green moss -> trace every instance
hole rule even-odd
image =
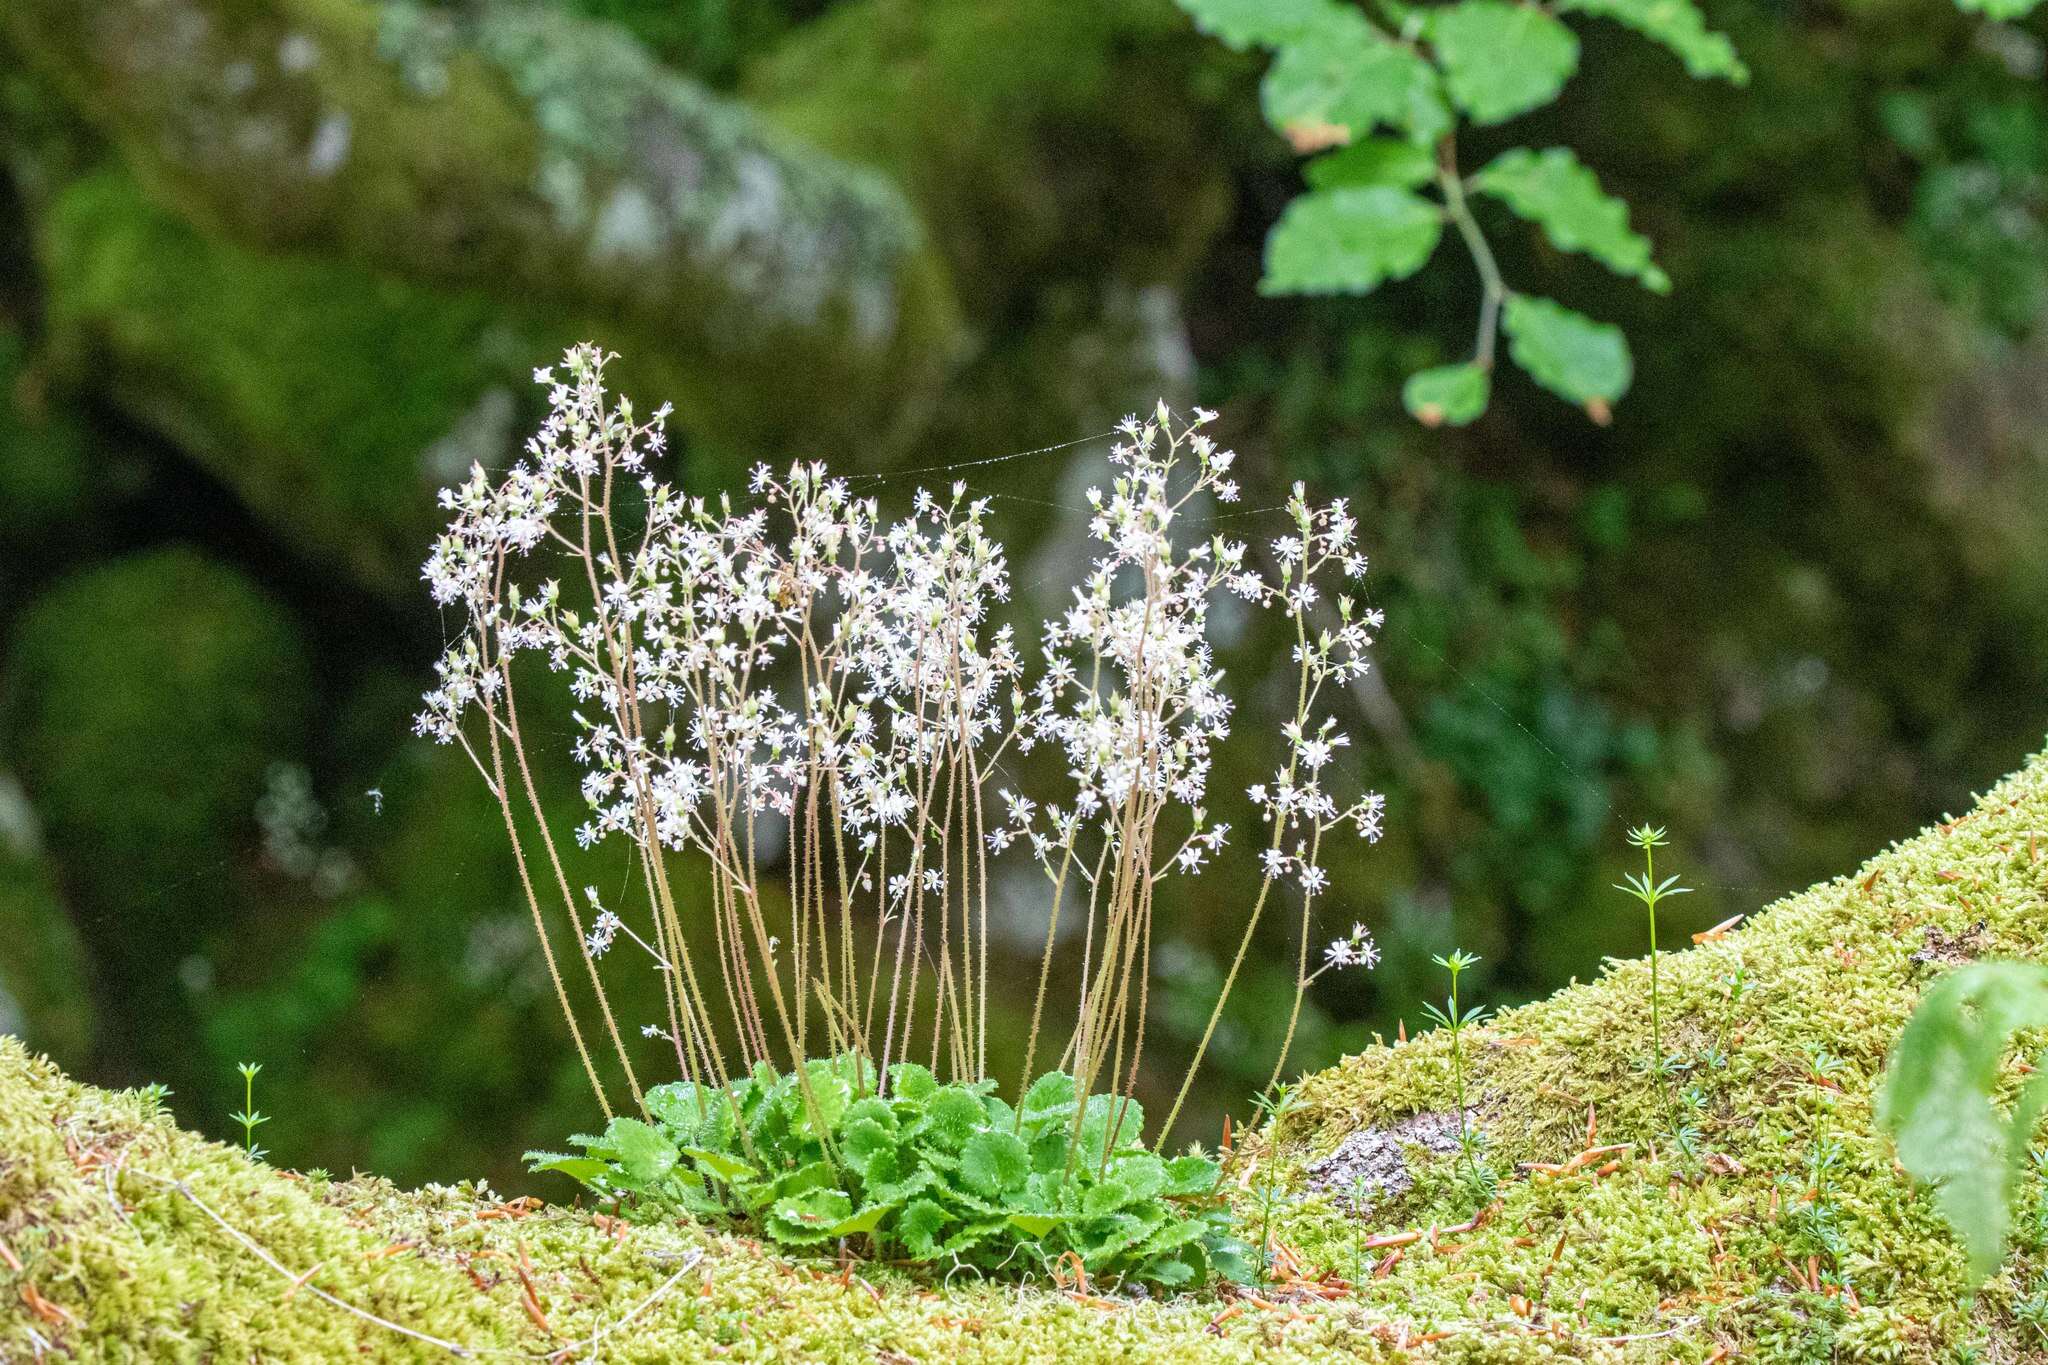
[[[1991,1359],[2032,1359],[2017,1307],[2043,1270],[2033,1243],[1972,1302],[1960,1253],[1871,1129],[1871,1097],[1887,1049],[1926,981],[1959,952],[2033,954],[2048,927],[2041,846],[2048,831],[2048,757],[1988,793],[1973,812],[1880,856],[1857,873],[1783,901],[1727,937],[1665,960],[1666,1029],[1694,1059],[1728,1027],[1728,1063],[1694,1072],[1707,1098],[1691,1155],[1672,1146],[1667,1104],[1644,1078],[1646,963],[1616,962],[1602,979],[1503,1015],[1476,1035],[1479,1112],[1491,1164],[1507,1175],[1481,1227],[1419,1238],[1353,1294],[1237,1307],[1195,1297],[1093,1301],[1047,1288],[909,1279],[884,1267],[791,1262],[746,1241],[683,1226],[604,1229],[570,1208],[478,1219],[496,1200],[475,1185],[402,1192],[376,1179],[333,1183],[276,1172],[170,1126],[139,1095],[90,1091],[0,1039],[0,1233],[24,1267],[0,1273],[0,1341],[24,1342],[27,1328],[105,1359],[231,1358],[427,1357],[427,1350],[289,1287],[167,1182],[178,1180],[310,1283],[415,1330],[483,1349],[556,1350],[633,1314],[605,1346],[616,1359],[933,1359],[1250,1360],[1255,1359],[1704,1361],[1720,1348],[1757,1360],[1935,1360],[1972,1341]],[[1251,1223],[1251,1188],[1275,1179],[1291,1191],[1276,1210],[1275,1233],[1315,1271],[1362,1264],[1361,1236],[1464,1221],[1475,1202],[1443,1158],[1412,1151],[1418,1183],[1400,1202],[1357,1221],[1324,1196],[1301,1197],[1305,1166],[1360,1127],[1443,1106],[1449,1090],[1443,1037],[1375,1048],[1305,1082],[1281,1127],[1243,1145],[1236,1171]],[[1810,1155],[1832,1140],[1843,1148],[1822,1199],[1836,1217],[1833,1249],[1813,1251]],[[1589,1106],[1601,1141],[1631,1146],[1556,1178],[1516,1170],[1522,1162],[1562,1163],[1585,1148]],[[1855,1294],[1815,1294],[1803,1286],[1808,1255]],[[521,1256],[552,1334],[544,1337],[522,1305]],[[1723,981],[1738,966],[1756,983],[1730,1018]],[[22,1279],[55,1308],[35,1318]]]
[[[37,598],[22,616],[8,661],[4,734],[8,753],[43,823],[49,850],[78,913],[97,928],[90,939],[113,991],[147,1023],[135,1043],[151,1065],[162,1065],[187,1050],[174,1031],[183,1018],[174,970],[207,924],[218,922],[224,884],[248,836],[266,765],[298,747],[314,705],[307,665],[291,618],[239,572],[184,548],[139,554],[62,580]]]
[[[58,197],[41,228],[53,354],[63,370],[110,385],[119,401],[207,466],[269,524],[367,583],[395,591],[411,582],[435,521],[432,491],[464,473],[470,458],[500,459],[509,447],[526,368],[549,347],[522,334],[481,293],[418,288],[333,259],[260,254],[213,240],[150,202],[128,176],[108,174],[73,183]]]
[[[28,367],[25,346],[16,331],[0,325],[0,505],[10,509],[0,534],[8,542],[36,541],[79,517],[87,507],[90,476],[87,435],[70,415],[48,410],[39,375]]]
[[[9,774],[0,771],[0,1033],[18,1032],[35,1046],[80,1065],[87,1059],[93,1019],[86,978],[84,951],[49,864],[42,854],[35,818],[17,781]]]

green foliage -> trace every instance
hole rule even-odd
[[[1337,0],[1294,0],[1271,8],[1234,0],[1178,0],[1199,26],[1234,47],[1262,46],[1275,53],[1261,96],[1266,119],[1302,152],[1346,147],[1309,165],[1310,192],[1284,210],[1269,239],[1263,290],[1268,293],[1365,293],[1416,272],[1434,250],[1445,220],[1457,225],[1484,289],[1470,366],[1441,366],[1416,376],[1403,395],[1408,410],[1427,425],[1469,423],[1487,407],[1498,329],[1508,330],[1511,358],[1539,383],[1602,421],[1633,379],[1633,362],[1621,329],[1510,289],[1466,197],[1472,191],[1498,198],[1560,250],[1583,253],[1660,294],[1670,287],[1645,238],[1628,227],[1628,210],[1568,148],[1511,148],[1469,179],[1457,168],[1456,133],[1459,115],[1478,127],[1503,123],[1554,102],[1579,67],[1580,39],[1551,10],[1504,0],[1464,0],[1420,9],[1394,8],[1387,28]],[[1692,0],[1596,0],[1573,8],[1615,19],[1674,50],[1694,76],[1743,81],[1747,74],[1726,39],[1709,31]],[[1434,180],[1438,200],[1414,193]]]
[[[1531,377],[1561,396],[1587,406],[1599,415],[1598,405],[1611,405],[1627,390],[1633,375],[1632,357],[1625,338],[1618,326],[1594,321],[1551,300],[1517,295],[1508,298],[1500,323],[1510,339],[1510,355]]]
[[[1500,123],[1554,101],[1578,66],[1579,42],[1571,30],[1542,8],[1499,0],[1464,0],[1428,13],[1426,31],[1452,99],[1479,125]]]
[[[1932,986],[1900,1036],[1879,1102],[1879,1123],[1896,1137],[1901,1161],[1914,1176],[1934,1186],[1937,1207],[1966,1244],[1973,1273],[1980,1281],[1995,1271],[2002,1256],[2015,1177],[2027,1166],[2031,1135],[2048,1101],[2048,1074],[2036,1075],[2022,1087],[2008,1116],[1998,1106],[2006,1055],[2018,1031],[2048,1027],[2048,968],[2023,962],[1978,963],[1954,970]]]
[[[1198,1152],[1163,1160],[1140,1142],[1144,1114],[1134,1100],[1091,1094],[1077,1120],[1075,1081],[1061,1072],[1041,1076],[1014,1109],[993,1094],[994,1082],[940,1085],[926,1068],[907,1063],[891,1066],[887,1093],[878,1090],[872,1064],[851,1055],[808,1062],[801,1077],[766,1066],[720,1088],[679,1081],[647,1092],[648,1121],[615,1117],[602,1134],[571,1138],[582,1154],[528,1153],[531,1170],[569,1174],[630,1217],[654,1222],[679,1216],[742,1224],[787,1247],[805,1248],[857,1236],[880,1256],[993,1270],[1050,1266],[1071,1251],[1092,1276],[1173,1288],[1248,1276],[1247,1249],[1230,1234],[1230,1219],[1217,1190],[1219,1166]]]
[[[1291,203],[1269,237],[1266,250],[1266,275],[1261,287],[1267,293],[1364,293],[1387,279],[1404,278],[1419,269],[1433,251],[1441,235],[1442,217],[1427,201],[1401,188],[1383,186],[1314,190]]]
[[[1664,294],[1670,287],[1668,276],[1652,262],[1650,241],[1629,228],[1627,206],[1602,191],[1593,172],[1581,164],[1568,148],[1555,147],[1539,152],[1517,147],[1502,154],[1473,177],[1474,190],[1502,199],[1518,216],[1541,227],[1547,238],[1561,250],[1585,253],[1622,275],[1635,278],[1651,291]]]

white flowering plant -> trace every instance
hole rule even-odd
[[[1338,796],[1335,757],[1349,742],[1327,710],[1333,691],[1363,673],[1380,617],[1343,590],[1367,569],[1344,501],[1314,507],[1297,484],[1262,573],[1242,541],[1191,533],[1201,511],[1238,499],[1232,456],[1201,430],[1214,416],[1126,418],[1111,456],[1114,478],[1089,494],[1093,564],[1031,652],[991,612],[1012,590],[1004,547],[991,535],[988,498],[921,491],[895,521],[818,463],[755,469],[747,498],[689,496],[656,476],[667,409],[643,418],[605,388],[607,354],[583,345],[537,376],[552,409],[518,463],[496,476],[479,467],[441,498],[452,519],[423,568],[436,603],[466,613],[416,721],[420,734],[463,748],[498,801],[551,978],[584,1070],[608,1118],[613,1104],[598,1061],[605,1045],[638,1111],[648,1094],[604,986],[603,960],[625,940],[664,980],[664,1017],[648,1025],[701,1105],[765,1066],[787,1072],[819,1132],[829,1126],[807,1057],[847,1057],[857,1092],[913,1061],[952,1083],[981,1084],[989,1071],[992,859],[1026,858],[1044,874],[1044,939],[1018,1093],[1040,1060],[1042,1035],[1065,1036],[1056,1071],[1072,1078],[1074,1133],[1104,1095],[1125,1123],[1142,1058],[1159,887],[1202,871],[1232,833],[1211,815],[1210,766],[1235,712],[1210,637],[1211,604],[1226,594],[1283,615],[1293,633],[1294,703],[1275,775],[1247,792],[1264,825],[1261,878],[1232,963],[1165,1129],[1172,1127],[1268,904],[1285,887],[1300,899],[1299,971],[1277,1077],[1313,976],[1378,956],[1362,925],[1309,970],[1312,913],[1329,888],[1324,841],[1342,831],[1377,840],[1384,808],[1377,793]],[[572,888],[520,717],[533,674],[563,677],[574,699],[584,816],[572,835],[583,846],[616,840],[632,850],[636,910]],[[1065,772],[1054,790],[1016,791],[1004,760],[1051,749]],[[1077,938],[1078,983],[1058,1026],[1047,1015],[1057,949]],[[786,896],[764,892],[762,836],[786,828]],[[593,1047],[570,1000],[578,975],[595,997],[605,1039]],[[669,856],[689,850],[709,869],[704,886],[678,887]],[[554,918],[572,929],[583,964],[565,971],[549,939]]]

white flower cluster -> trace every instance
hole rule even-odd
[[[420,734],[463,746],[510,813],[515,788],[537,802],[519,724],[515,663],[524,654],[567,676],[580,728],[574,747],[589,815],[575,835],[586,846],[621,834],[636,844],[656,915],[648,943],[590,894],[589,930],[563,887],[588,958],[604,954],[622,928],[677,976],[676,1025],[653,1032],[712,1061],[712,1030],[680,978],[694,979],[659,852],[692,847],[712,860],[715,954],[751,1051],[768,1047],[750,996],[754,970],[790,974],[798,1002],[818,992],[870,1037],[876,997],[888,995],[887,1037],[907,1040],[930,917],[958,944],[940,951],[941,1008],[973,1030],[972,905],[982,905],[981,988],[986,991],[986,856],[1024,843],[1061,889],[1070,869],[1090,888],[1090,930],[1127,954],[1138,936],[1117,915],[1149,914],[1151,884],[1174,871],[1197,872],[1223,848],[1230,830],[1205,811],[1214,747],[1229,734],[1233,710],[1208,634],[1211,602],[1227,591],[1294,621],[1300,689],[1284,767],[1250,795],[1275,830],[1264,868],[1315,897],[1328,883],[1313,854],[1322,834],[1344,824],[1377,839],[1383,808],[1376,794],[1340,806],[1326,786],[1348,737],[1309,718],[1325,685],[1360,675],[1381,616],[1338,596],[1336,623],[1321,629],[1324,577],[1365,572],[1344,503],[1311,508],[1298,484],[1289,506],[1295,532],[1273,543],[1271,579],[1252,566],[1244,542],[1182,534],[1198,510],[1237,499],[1231,456],[1200,430],[1213,413],[1177,427],[1167,410],[1124,421],[1111,487],[1090,491],[1096,559],[1067,607],[1044,627],[1041,663],[1029,679],[1010,627],[989,619],[1011,590],[1004,551],[987,530],[988,502],[956,483],[945,497],[919,490],[909,514],[893,522],[817,463],[754,470],[750,506],[684,495],[647,471],[662,450],[665,409],[644,423],[605,390],[603,353],[581,346],[537,376],[552,410],[517,465],[495,478],[479,467],[441,498],[452,519],[422,570],[437,603],[466,609],[468,628],[444,653],[416,724]],[[755,883],[753,825],[767,811],[790,823],[793,908],[770,937]],[[1055,804],[1002,789],[1000,810],[983,798],[1007,751],[1059,752],[1072,785]],[[865,892],[874,896],[871,956],[829,922]],[[884,961],[883,936],[895,925],[894,967]],[[543,561],[570,579],[527,573]]]

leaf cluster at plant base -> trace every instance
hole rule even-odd
[[[814,1248],[852,1238],[881,1259],[1010,1271],[1046,1271],[1071,1254],[1091,1278],[1176,1288],[1250,1276],[1246,1247],[1231,1235],[1229,1214],[1217,1194],[1219,1165],[1199,1153],[1164,1159],[1142,1145],[1143,1109],[1125,1097],[1095,1093],[1079,1106],[1073,1077],[1050,1072],[1030,1087],[1016,1109],[994,1094],[994,1081],[941,1085],[925,1067],[899,1062],[880,1091],[871,1063],[851,1054],[808,1062],[802,1076],[759,1064],[751,1075],[719,1088],[678,1081],[647,1092],[648,1121],[615,1117],[602,1134],[571,1138],[582,1155],[528,1153],[534,1169],[571,1175],[632,1220],[661,1221],[681,1216],[744,1226],[787,1248]]]

